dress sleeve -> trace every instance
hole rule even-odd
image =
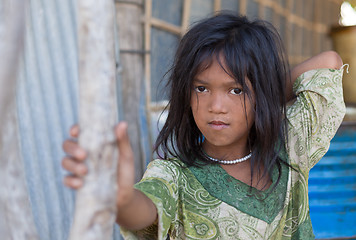
[[[121,232],[125,239],[161,239],[165,240],[172,221],[175,217],[176,211],[176,207],[178,200],[177,180],[178,170],[177,166],[173,162],[165,160],[153,160],[147,167],[147,169],[141,181],[135,185],[135,188],[142,192],[153,201],[157,209],[158,215],[158,220],[150,226],[144,229],[137,231],[130,231],[122,227],[121,228]]]
[[[331,141],[342,121],[346,110],[343,98],[342,82],[343,68],[338,70],[330,69],[315,69],[304,73],[296,79],[293,88],[294,93],[297,97],[294,103],[287,107],[288,137],[288,143],[287,147],[290,161],[293,166],[306,173],[324,156],[328,149]]]

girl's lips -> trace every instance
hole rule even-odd
[[[209,126],[216,130],[219,130],[227,128],[230,125],[226,123],[221,121],[211,121],[210,123],[209,121]]]

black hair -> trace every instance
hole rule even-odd
[[[260,20],[249,21],[245,16],[238,16],[230,12],[221,12],[214,16],[203,20],[194,25],[184,36],[181,40],[176,53],[173,65],[169,73],[168,85],[170,89],[169,100],[169,113],[165,124],[159,134],[155,146],[155,150],[161,158],[177,157],[189,166],[196,166],[200,163],[212,163],[201,149],[203,137],[194,120],[190,104],[192,95],[194,77],[206,68],[206,62],[211,62],[213,58],[224,58],[225,71],[231,75],[242,87],[251,101],[251,91],[249,91],[245,81],[246,76],[250,81],[255,95],[255,120],[249,134],[249,144],[252,152],[251,163],[251,182],[255,167],[259,170],[264,166],[262,177],[272,173],[273,167],[277,165],[280,174],[282,161],[278,155],[286,140],[286,131],[285,114],[286,110],[285,89],[286,81],[290,80],[289,73],[289,66],[281,39],[275,28],[270,23]]]

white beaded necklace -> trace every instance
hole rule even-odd
[[[210,156],[205,153],[206,156],[211,160],[218,163],[222,164],[226,164],[226,165],[230,164],[234,164],[242,162],[247,160],[252,156],[252,152],[249,153],[249,154],[244,157],[233,160],[222,160],[214,158]]]

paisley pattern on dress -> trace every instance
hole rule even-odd
[[[199,170],[187,167],[179,159],[161,160],[154,160],[148,166],[142,180],[134,186],[152,199],[157,208],[158,214],[158,219],[151,227],[138,231],[130,231],[120,228],[125,239],[166,239],[168,234],[171,239],[298,239],[303,240],[314,239],[309,213],[308,194],[308,178],[309,170],[319,161],[329,148],[330,141],[343,120],[345,109],[342,92],[342,79],[343,69],[338,70],[326,69],[316,69],[304,73],[298,77],[294,85],[294,91],[297,96],[296,100],[287,107],[288,135],[289,142],[285,147],[285,153],[281,158],[287,161],[296,170],[284,167],[280,185],[266,198],[264,192],[252,191],[242,183],[221,171],[220,166],[210,164],[210,168]]]
[[[220,165],[215,164],[213,165],[207,165],[200,167],[189,167],[197,179],[202,185],[205,190],[211,195],[232,206],[239,210],[264,221],[271,223],[283,207],[284,203],[287,186],[288,176],[288,166],[282,165],[282,171],[281,178],[278,184],[275,188],[273,187],[277,180],[279,172],[276,166],[273,170],[272,179],[273,185],[265,191],[261,191],[249,186],[245,183],[238,180],[228,174]]]

